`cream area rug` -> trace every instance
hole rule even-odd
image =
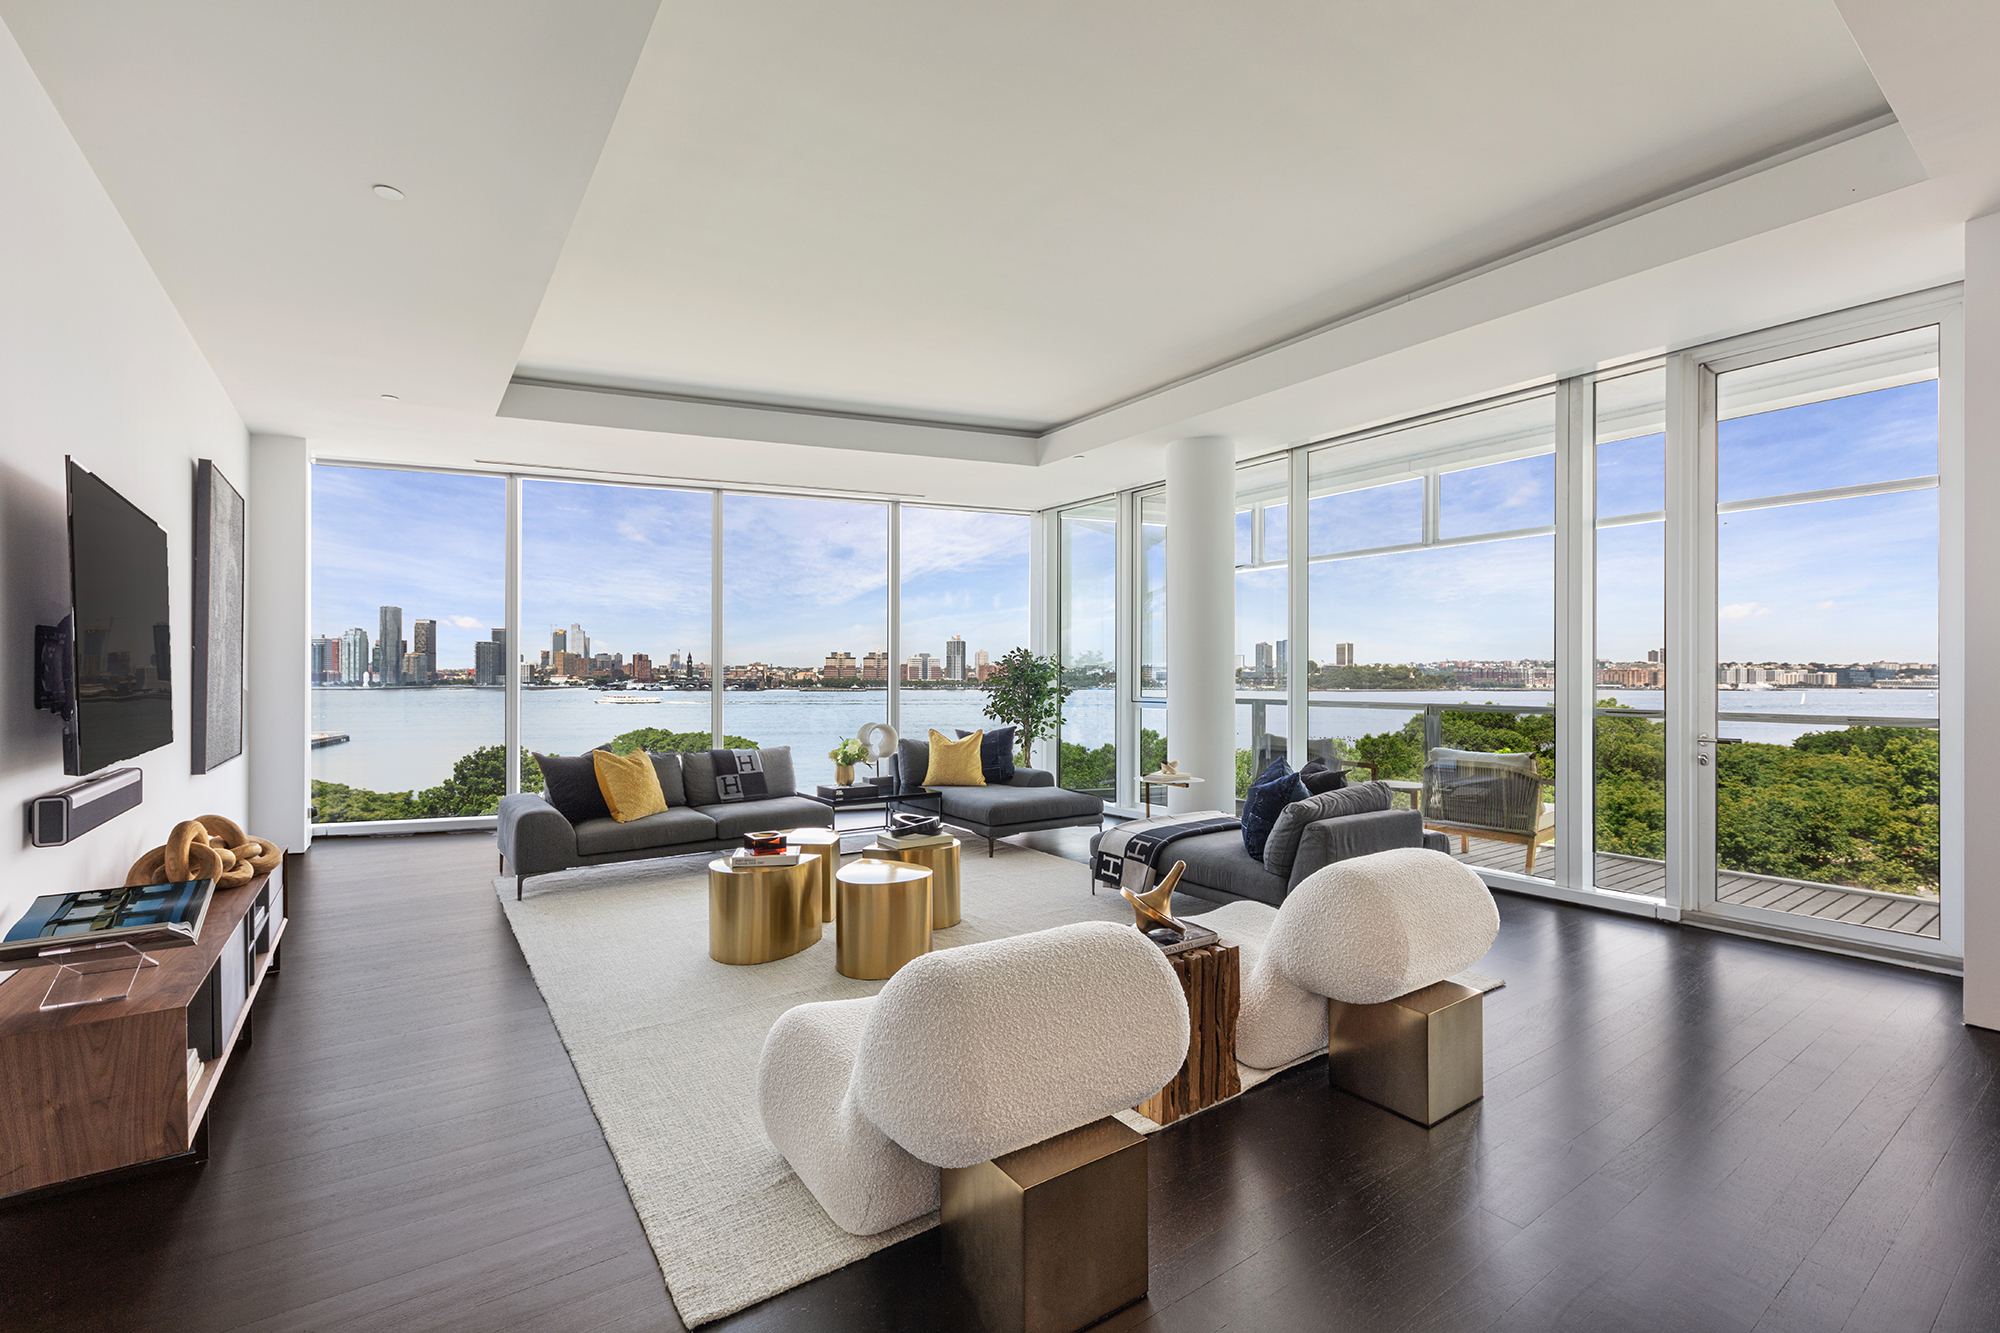
[[[535,878],[517,904],[511,876],[493,884],[606,1137],[683,1321],[691,1327],[728,1315],[937,1224],[935,1213],[872,1237],[851,1236],[830,1220],[765,1136],[756,1105],[756,1070],[764,1038],[779,1015],[799,1003],[872,995],[883,983],[848,980],[835,972],[833,923],[816,946],[785,960],[748,967],[717,964],[707,955],[706,855],[587,869]],[[962,922],[934,933],[934,949],[999,938],[1084,920],[1132,921],[1121,897],[1090,893],[1086,868],[1078,863],[1001,843],[991,859],[968,848],[962,862]],[[1246,1090],[1276,1073],[1239,1067]],[[1159,1128],[1134,1112],[1127,1120],[1142,1132]]]

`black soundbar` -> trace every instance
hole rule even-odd
[[[61,846],[141,803],[143,772],[137,767],[113,769],[62,790],[32,799],[29,805],[29,828],[31,845],[38,847]]]

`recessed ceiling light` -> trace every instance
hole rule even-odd
[[[398,201],[404,198],[403,192],[392,186],[385,184],[375,184],[373,188],[374,193],[385,200]]]
[[[400,401],[399,396],[394,394],[385,393],[380,395],[381,398],[388,401]]]

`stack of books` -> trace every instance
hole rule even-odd
[[[734,853],[728,858],[733,869],[762,869],[795,866],[801,863],[801,854],[795,852],[787,851],[782,853],[762,854],[754,854],[743,852]]]
[[[940,832],[935,834],[906,837],[901,837],[888,833],[878,834],[877,843],[882,847],[894,850],[900,850],[949,845],[954,839],[950,833]]]

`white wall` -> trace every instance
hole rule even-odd
[[[253,504],[243,423],[10,34],[0,26],[0,175],[7,201],[0,208],[0,611],[0,814],[14,823],[0,842],[0,923],[11,924],[38,893],[121,883],[129,864],[180,819],[210,811],[241,820],[246,815],[247,761],[239,758],[202,777],[189,774],[193,462],[209,457]],[[59,719],[32,707],[31,649],[35,624],[54,624],[67,609],[64,454],[71,454],[161,525],[169,535],[175,743],[130,761],[145,771],[145,803],[62,849],[30,848],[21,811],[30,798],[65,785]]]
[[[2000,656],[2000,531],[1990,518],[2000,506],[2000,213],[1969,221],[1965,229],[1964,365],[1965,461],[1965,660],[1975,668]],[[2000,696],[1978,686],[1976,674],[1966,692],[1964,806],[1973,822],[1967,848],[1964,896],[1965,950],[1964,1018],[1967,1023],[2000,1030],[2000,878],[1989,855],[1981,855],[1980,821],[2000,804],[2000,774],[1987,759],[2000,732]]]

